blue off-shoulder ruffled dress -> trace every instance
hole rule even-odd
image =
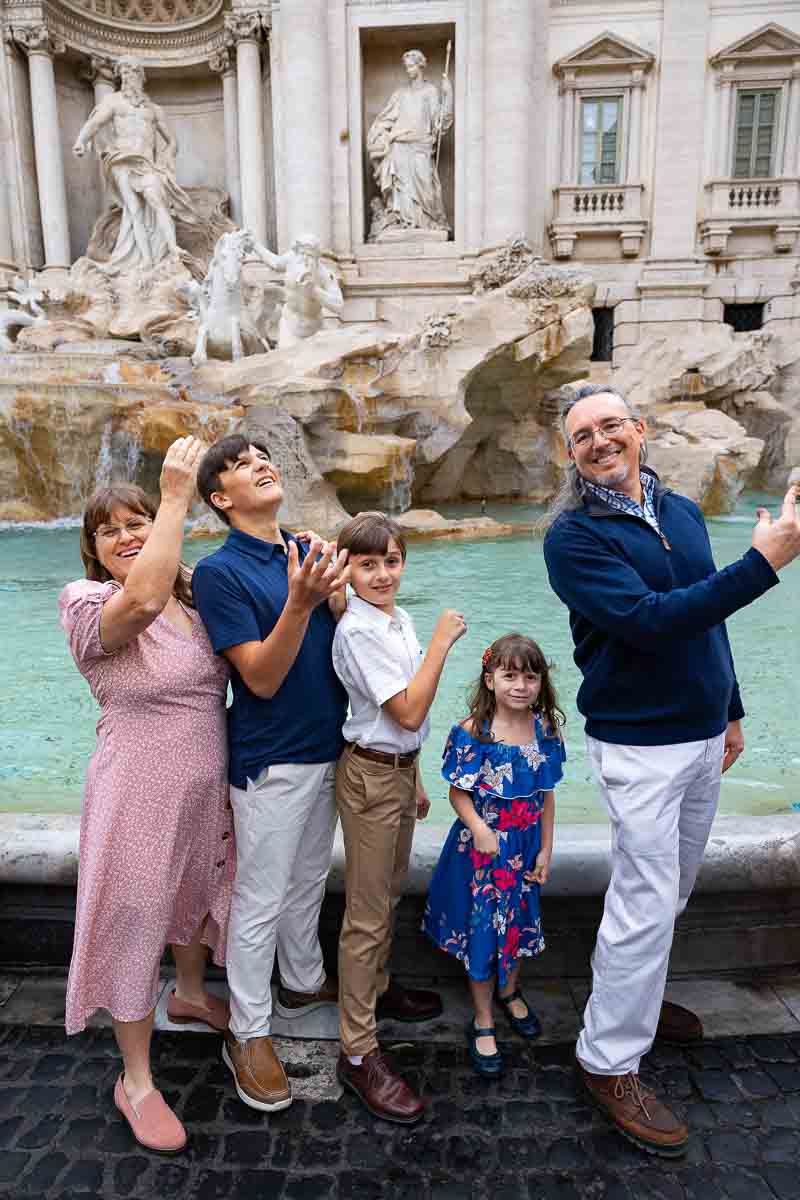
[[[476,851],[470,830],[457,818],[449,833],[432,878],[422,928],[440,948],[462,961],[470,978],[482,981],[496,976],[502,988],[520,956],[537,956],[544,948],[539,903],[539,885],[530,879],[541,844],[540,819],[543,807],[543,792],[552,789],[561,778],[565,751],[559,734],[546,733],[541,719],[534,720],[534,741],[524,746],[479,741],[458,724],[452,727],[444,750],[442,776],[448,784],[471,793],[477,814],[498,834],[499,851],[496,857]]]

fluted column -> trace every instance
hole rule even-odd
[[[71,260],[66,190],[53,62],[54,55],[65,52],[65,44],[52,36],[45,25],[13,29],[14,40],[24,49],[28,56],[35,157],[45,259],[45,268],[69,268]]]
[[[296,235],[306,232],[317,235],[324,249],[331,245],[331,207],[332,201],[327,26],[327,0],[281,0],[281,83],[283,91],[283,153],[285,166],[284,183],[288,200],[288,232],[290,244]]]
[[[567,76],[562,83],[561,90],[563,98],[563,127],[561,173],[560,172],[561,183],[566,186],[572,185],[576,179],[575,144],[576,89],[573,73]]]
[[[513,235],[527,235],[530,231],[530,149],[531,105],[536,6],[528,0],[493,0],[485,6],[484,44],[485,48],[484,88],[486,121],[485,161],[485,237],[488,245],[496,245]]]
[[[731,105],[733,86],[732,75],[724,73],[731,68],[725,67],[719,83],[720,92],[718,114],[718,124],[716,144],[716,153],[715,174],[717,178],[728,178],[733,173],[733,165],[729,160],[729,153],[731,142]]]
[[[800,167],[798,161],[800,134],[800,64],[795,63],[793,67],[789,85],[789,92],[787,108],[787,126],[782,176],[796,176]]]
[[[241,222],[262,244],[267,239],[267,214],[263,117],[264,102],[261,65],[262,23],[258,13],[226,14],[225,24],[231,43],[236,46],[236,65],[241,203]]]
[[[630,119],[626,183],[635,184],[640,183],[641,163],[642,117],[642,109],[644,86],[644,72],[640,69],[634,69],[630,94]]]
[[[230,199],[230,218],[238,225],[242,223],[242,210],[238,102],[238,88],[234,58],[229,48],[226,47],[212,54],[209,60],[210,71],[222,76],[223,96],[225,166],[226,189]]]

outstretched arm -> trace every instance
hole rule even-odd
[[[74,154],[78,157],[82,157],[85,153],[87,146],[93,139],[98,131],[110,120],[113,114],[113,95],[107,97],[98,105],[93,110],[81,129],[72,148]]]
[[[288,254],[280,255],[275,254],[250,235],[247,245],[247,251],[254,256],[262,261],[276,271],[283,272],[286,270],[290,257]]]

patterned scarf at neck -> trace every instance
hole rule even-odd
[[[662,537],[662,531],[658,522],[655,509],[655,481],[652,476],[642,472],[640,476],[643,496],[642,504],[638,503],[626,494],[591,482],[583,477],[583,484],[588,494],[615,509],[643,519]]]

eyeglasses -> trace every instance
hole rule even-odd
[[[95,538],[100,539],[105,543],[110,544],[118,540],[124,530],[134,537],[140,535],[144,529],[152,524],[152,519],[144,517],[132,519],[121,526],[104,526],[97,529],[95,533]]]
[[[592,444],[597,433],[601,433],[604,438],[610,438],[620,433],[626,421],[635,421],[639,419],[630,416],[622,418],[611,418],[602,422],[596,428],[580,430],[570,438],[568,444],[574,448],[583,448]]]

